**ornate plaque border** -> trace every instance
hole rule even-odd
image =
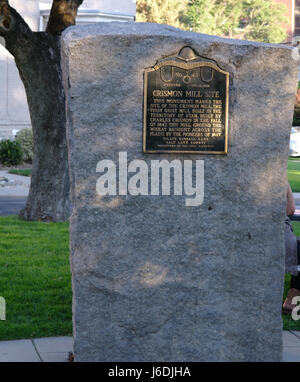
[[[148,154],[165,154],[163,153],[172,154],[210,154],[223,155],[228,153],[228,124],[229,102],[229,72],[224,71],[215,64],[211,62],[205,61],[197,61],[200,59],[204,59],[200,56],[190,59],[181,57],[180,53],[184,48],[188,48],[193,49],[189,47],[183,47],[178,54],[169,56],[161,60],[155,65],[152,67],[144,69],[144,92],[143,115],[143,153]],[[147,99],[148,77],[148,73],[153,72],[158,70],[164,66],[172,66],[187,70],[192,69],[203,67],[210,67],[223,74],[226,76],[226,86],[225,123],[225,147],[224,151],[208,151],[168,150],[147,150],[146,147],[147,125]],[[178,59],[184,62],[177,62]],[[173,57],[172,59],[169,57]]]

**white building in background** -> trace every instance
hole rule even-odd
[[[4,40],[0,40],[0,139],[7,138],[13,138],[17,131],[23,128],[27,128],[31,126],[25,91],[13,58],[5,48]],[[136,8],[136,0],[85,0],[79,10],[77,20],[77,24],[83,24],[107,21],[131,21],[135,20]],[[52,0],[45,0],[41,1],[37,0],[10,0],[11,6],[15,7],[34,31],[41,31],[45,29],[50,12]]]

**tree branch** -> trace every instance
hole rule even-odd
[[[10,6],[8,0],[0,0],[0,36],[5,38],[9,35],[18,35],[22,34],[27,36],[33,33],[28,25],[16,10]]]
[[[8,32],[11,28],[13,23],[12,22],[10,9],[9,5],[8,0],[0,0],[0,31],[3,29],[4,32]]]
[[[32,46],[32,41],[34,34],[28,25],[21,16],[15,9],[10,6],[8,0],[0,0],[0,36],[5,38],[6,44],[6,48],[12,55],[16,56],[17,52],[28,51],[30,46]]]
[[[53,0],[51,11],[46,31],[47,32],[54,35],[60,35],[68,26],[75,25],[77,13],[79,7],[83,2],[83,0]]]

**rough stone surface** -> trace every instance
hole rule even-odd
[[[293,60],[289,47],[225,39],[177,30],[168,26],[136,23],[100,23],[96,25],[70,28],[63,36],[63,59],[68,107],[68,132],[73,212],[71,219],[71,263],[73,276],[75,361],[280,361],[282,354],[282,331],[281,308],[284,273],[284,228],[288,147],[299,63]],[[143,155],[142,148],[143,71],[163,56],[175,53],[185,45],[190,45],[200,55],[216,60],[221,68],[230,72],[229,146],[227,156],[192,155]],[[99,160],[110,159],[117,163],[120,150],[128,152],[128,160],[137,159],[205,159],[205,202],[200,207],[185,207],[185,196],[122,196],[101,200],[96,191],[96,166]]]

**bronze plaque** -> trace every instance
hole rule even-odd
[[[158,153],[227,154],[229,78],[229,73],[222,70],[214,61],[198,56],[191,47],[183,47],[177,55],[166,57],[159,61],[155,66],[145,70],[144,77],[144,114],[143,147],[144,153]]]

